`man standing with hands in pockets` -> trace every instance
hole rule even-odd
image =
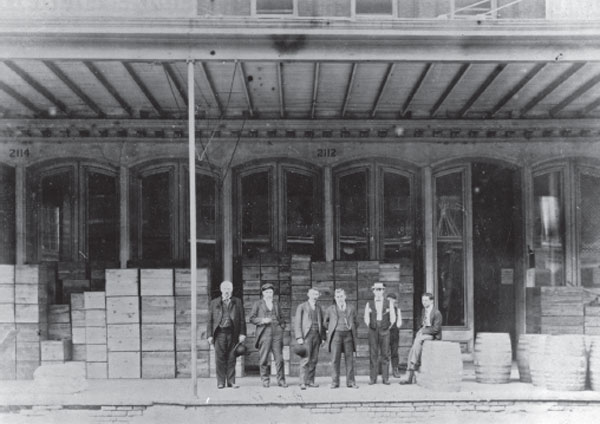
[[[364,320],[369,329],[370,376],[369,384],[371,385],[376,383],[378,373],[381,368],[382,380],[383,384],[389,385],[390,333],[390,329],[392,325],[396,325],[396,313],[394,308],[392,302],[385,303],[384,294],[385,287],[383,283],[378,282],[373,285],[374,300],[368,302],[365,307]]]

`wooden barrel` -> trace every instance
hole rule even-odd
[[[549,390],[572,391],[580,391],[585,390],[585,386],[587,370],[587,360],[583,335],[553,335],[547,337],[545,352],[545,380],[546,386]]]
[[[474,350],[475,350],[475,367],[476,381],[480,383],[495,384],[509,383],[512,361],[512,351],[510,337],[508,333],[479,333],[476,338]]]
[[[589,338],[591,343],[589,355],[589,359],[588,370],[590,385],[592,390],[596,391],[600,391],[600,336],[591,336]]]
[[[529,357],[529,349],[530,341],[539,336],[538,334],[521,334],[518,343],[516,356],[520,379],[521,382],[532,383],[531,377]]]
[[[546,342],[548,335],[544,334],[534,334],[529,340],[528,351],[529,365],[531,381],[535,386],[546,388],[545,379],[545,352]]]
[[[418,385],[432,390],[449,391],[455,392],[460,391],[463,370],[463,366],[460,348],[459,344],[454,342],[440,341],[426,341],[423,346],[420,371],[417,380]]]

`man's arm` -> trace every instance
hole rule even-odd
[[[294,334],[297,341],[301,344],[303,343],[302,324],[301,326],[302,320],[302,304],[297,307],[295,314],[294,325]]]
[[[245,312],[241,301],[238,300],[237,305],[239,309],[239,314],[241,322],[240,327],[239,338],[239,342],[243,342],[246,338],[246,332],[247,332],[245,316]]]
[[[396,320],[396,324],[397,328],[401,328],[402,324],[402,315],[400,307],[397,307]]]
[[[213,311],[214,307],[213,302],[212,300],[209,304],[209,312],[208,317],[207,328],[206,333],[208,342],[211,344],[213,343]]]
[[[370,307],[368,301],[365,306],[364,315],[364,321],[367,326],[367,328],[370,324]]]
[[[422,328],[422,334],[426,334],[434,336],[436,336],[441,333],[442,329],[442,317],[440,312],[439,311],[435,311],[432,315],[431,320],[431,326]]]

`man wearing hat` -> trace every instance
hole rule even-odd
[[[370,376],[369,384],[371,385],[376,383],[378,373],[381,368],[381,371],[383,384],[389,385],[390,332],[391,325],[396,325],[397,317],[393,305],[384,299],[384,294],[385,286],[382,282],[377,282],[371,287],[375,298],[366,304],[364,314],[364,320],[369,329]]]
[[[254,303],[251,311],[250,322],[256,326],[256,338],[255,345],[259,350],[260,357],[259,362],[260,374],[263,386],[266,388],[270,386],[269,362],[271,351],[275,359],[278,386],[283,387],[287,387],[285,379],[283,353],[283,334],[286,324],[280,310],[279,304],[275,302],[273,298],[274,292],[273,284],[267,283],[261,287],[262,299]]]
[[[316,303],[319,296],[319,291],[314,288],[310,288],[307,294],[308,300],[297,307],[295,315],[294,326],[294,332],[298,346],[305,346],[305,351],[301,349],[297,349],[296,353],[303,353],[300,365],[300,387],[303,391],[307,387],[319,387],[315,382],[315,372],[318,359],[320,345],[324,339],[323,312],[320,306]]]
[[[236,347],[246,339],[246,325],[244,311],[241,300],[232,296],[233,286],[230,281],[223,281],[220,286],[221,295],[210,302],[207,328],[208,342],[214,345],[218,388],[222,390],[225,386],[235,388],[240,387],[235,384]]]
[[[399,343],[399,330],[402,324],[402,316],[400,308],[397,305],[397,297],[395,293],[388,293],[386,298],[389,303],[391,309],[393,306],[396,316],[396,323],[390,327],[390,359],[392,370],[393,376],[396,378],[400,378],[399,363],[398,347]]]

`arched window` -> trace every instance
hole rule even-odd
[[[296,162],[274,160],[269,162],[254,163],[237,168],[235,173],[236,225],[236,253],[245,256],[252,256],[259,252],[273,251],[311,255],[315,259],[321,258],[323,253],[322,238],[322,204],[320,186],[320,172],[315,168]]]
[[[412,258],[414,253],[416,193],[415,189],[416,173],[411,167],[403,167],[383,162],[370,161],[339,166],[334,170],[335,234],[335,255],[337,260],[380,260],[394,262],[404,258]]]
[[[131,173],[133,182],[131,207],[132,219],[132,264],[137,266],[152,267],[183,266],[189,264],[189,181],[187,164],[182,161],[161,161],[138,167]],[[219,251],[220,242],[219,231],[220,180],[217,174],[211,170],[196,167],[196,226],[197,260],[198,266],[214,265],[220,256]]]

